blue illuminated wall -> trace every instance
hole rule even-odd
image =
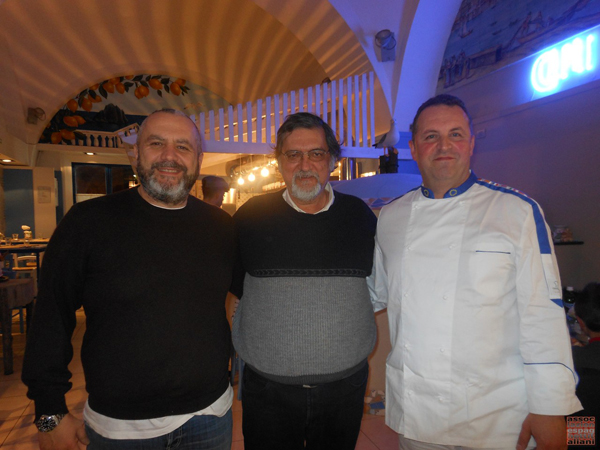
[[[571,27],[568,32],[512,63],[442,90],[464,100],[472,116],[475,136],[475,148],[471,166],[476,175],[519,189],[540,203],[550,226],[569,226],[576,240],[582,241],[584,245],[556,246],[556,251],[562,284],[582,289],[589,281],[597,281],[600,273],[600,234],[597,229],[600,222],[600,178],[597,171],[600,166],[600,119],[599,32],[598,22],[586,28]]]
[[[459,10],[448,41],[438,80],[438,92],[462,85],[502,68],[520,61],[562,41],[573,37],[600,24],[600,1],[596,0],[464,0]]]

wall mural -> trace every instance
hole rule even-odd
[[[74,140],[82,140],[86,138],[82,131],[99,131],[114,132],[136,123],[140,124],[148,114],[157,109],[167,107],[180,110],[189,115],[220,108],[226,108],[230,104],[214,93],[203,87],[174,76],[150,74],[141,74],[137,75],[128,75],[107,79],[88,87],[67,101],[49,122],[39,139],[39,143],[65,144],[72,145]]]
[[[438,80],[438,93],[449,87],[457,86],[524,58],[573,35],[600,24],[600,1],[596,0],[463,0],[449,38]]]

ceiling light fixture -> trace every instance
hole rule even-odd
[[[375,36],[375,44],[376,52],[380,62],[395,61],[395,56],[396,40],[393,32],[388,29],[385,29],[378,32]]]
[[[35,108],[29,107],[27,113],[27,122],[31,124],[37,124],[38,120],[42,120],[42,121],[46,119],[46,115],[44,110],[43,109],[39,107]]]
[[[92,156],[96,154],[97,153],[91,152],[84,152],[85,155]]]

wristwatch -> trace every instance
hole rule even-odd
[[[49,432],[55,429],[59,424],[63,418],[64,418],[65,414],[56,414],[54,415],[42,415],[36,422],[37,429],[41,432]]]

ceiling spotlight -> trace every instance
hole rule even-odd
[[[10,159],[2,159],[1,161],[5,163],[7,163],[14,162]]]
[[[269,176],[270,173],[268,168],[267,167],[263,167],[260,172],[262,177],[266,177]]]
[[[245,181],[241,175],[240,176],[237,181],[238,185],[243,185]]]
[[[44,110],[43,109],[39,107],[35,108],[29,107],[27,113],[27,122],[31,124],[37,124],[38,119],[39,120],[44,120],[46,119],[46,115]]]
[[[96,154],[97,153],[91,152],[84,152],[85,155],[92,156]]]
[[[395,61],[395,54],[396,40],[393,32],[387,29],[385,29],[378,32],[375,36],[375,42],[376,52],[378,57],[381,62],[391,61]]]
[[[255,181],[255,177],[256,178],[254,174],[252,173],[250,173],[248,177],[248,180],[251,182]]]

